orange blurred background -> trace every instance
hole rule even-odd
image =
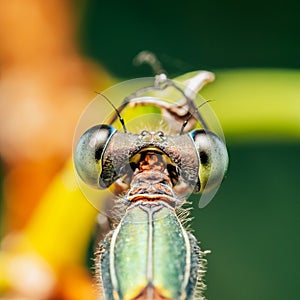
[[[0,152],[4,170],[4,183],[3,190],[4,204],[1,210],[1,223],[4,224],[0,254],[0,299],[92,299],[94,295],[92,282],[84,266],[75,259],[66,259],[53,253],[67,251],[76,245],[73,241],[81,239],[80,232],[68,236],[63,234],[64,228],[54,230],[55,223],[65,222],[73,231],[72,222],[68,222],[68,216],[49,212],[62,209],[59,202],[46,200],[44,195],[50,183],[58,172],[63,169],[67,160],[71,155],[72,139],[76,123],[85,106],[94,96],[94,90],[101,90],[111,84],[111,80],[105,71],[98,65],[88,60],[79,53],[76,37],[78,22],[75,15],[73,2],[66,0],[43,1],[39,0],[13,0],[0,2],[0,61],[1,65],[0,98]],[[65,239],[66,248],[59,247],[60,239]],[[64,213],[69,214],[73,211],[66,206]],[[61,191],[67,186],[55,187]],[[51,219],[47,223],[45,219],[48,214]],[[43,212],[42,205],[47,207],[47,212]],[[46,248],[47,244],[48,250],[40,250],[39,246]],[[88,223],[91,228],[94,219]],[[42,240],[48,236],[48,243]],[[77,205],[70,201],[69,206]],[[74,222],[81,223],[75,217]],[[41,233],[36,230],[41,226]],[[88,216],[96,213],[92,211]]]

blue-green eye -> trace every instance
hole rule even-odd
[[[189,133],[189,134],[193,140],[199,157],[199,185],[195,192],[205,192],[210,191],[221,184],[223,178],[226,172],[228,164],[228,155],[226,147],[222,140],[216,135],[214,133],[202,130],[195,130]]]
[[[113,135],[117,130],[111,126],[104,124],[100,124],[102,125],[97,125],[87,130],[81,137],[79,141],[76,146],[74,154],[74,161],[76,170],[81,179],[87,184],[98,189],[103,188],[100,184],[99,180],[102,170],[102,157],[105,150],[109,141]]]

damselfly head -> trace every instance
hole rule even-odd
[[[139,167],[141,154],[153,151],[165,164],[162,171],[169,178],[175,197],[187,199],[191,192],[201,193],[199,206],[203,207],[209,202],[217,191],[227,169],[228,157],[221,128],[217,119],[206,100],[197,94],[197,85],[193,79],[202,80],[198,85],[198,89],[204,81],[211,80],[209,72],[199,72],[190,78],[179,83],[165,77],[163,82],[157,82],[158,78],[144,78],[127,81],[117,85],[98,95],[83,114],[78,124],[74,139],[74,160],[80,186],[89,201],[99,209],[102,210],[97,193],[85,185],[98,189],[104,189],[110,186],[110,191],[117,193],[124,193],[131,188],[132,180],[136,171]]]

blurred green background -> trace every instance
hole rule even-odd
[[[142,50],[150,50],[156,54],[171,77],[191,71],[203,69],[216,72],[217,83],[204,89],[203,95],[218,101],[212,104],[223,124],[230,158],[230,164],[227,177],[215,198],[208,206],[201,210],[197,208],[197,198],[195,203],[193,226],[196,236],[204,249],[211,249],[213,253],[208,256],[208,273],[206,277],[208,288],[206,295],[209,300],[260,300],[298,299],[299,263],[300,242],[299,237],[300,220],[299,215],[300,119],[298,119],[300,108],[299,82],[300,78],[300,21],[299,17],[300,1],[235,1],[196,1],[116,1],[76,0],[73,6],[77,21],[76,35],[82,53],[105,67],[110,74],[119,80],[152,75],[149,66],[134,67],[132,63],[133,57]],[[90,263],[91,252],[86,254]],[[223,98],[221,91],[227,91]],[[2,215],[4,210],[0,207]]]
[[[263,136],[264,128],[257,128],[239,131],[239,136],[234,138],[225,132],[230,158],[230,165],[227,177],[214,200],[205,208],[201,210],[195,208],[193,225],[197,238],[202,241],[202,248],[212,250],[212,254],[208,256],[207,298],[211,300],[239,299],[243,300],[264,299],[298,299],[299,261],[300,242],[299,237],[300,220],[299,187],[300,143],[297,138],[287,138],[280,128],[285,125],[274,120],[272,140]],[[177,75],[191,70],[204,69],[216,71],[217,77],[220,69],[267,68],[289,69],[300,70],[300,21],[299,17],[300,1],[160,1],[102,2],[91,0],[87,4],[80,32],[80,38],[83,51],[89,56],[105,65],[113,75],[123,78],[132,78],[136,76],[149,75],[149,67],[135,68],[132,64],[132,59],[139,51],[147,49],[156,53],[170,75]],[[281,97],[279,101],[269,102],[271,113],[272,105],[281,107],[282,114],[286,113],[285,107],[290,99]],[[244,90],[239,97],[242,104],[246,93],[248,102],[251,91]],[[241,107],[230,106],[228,110],[241,109],[238,113],[247,118],[247,111],[242,111]],[[253,105],[259,110],[263,103],[257,103],[253,98]],[[271,79],[266,84],[271,91]],[[298,94],[299,105],[295,109],[300,109],[300,95]],[[222,112],[218,111],[218,115],[222,120]],[[219,94],[218,102],[223,101]],[[263,92],[264,86],[262,81],[261,86]],[[251,78],[255,80],[255,72]]]
[[[84,16],[79,30],[82,48],[86,54],[98,60],[117,76],[134,78],[142,73],[132,65],[132,59],[138,52],[146,49],[155,52],[163,61],[165,67],[171,74],[178,73],[199,69],[247,68],[251,67],[268,68],[300,68],[299,12],[300,6],[299,2],[294,0],[280,1],[239,1],[235,0],[227,1],[198,1],[194,0],[178,1],[139,1],[121,2],[88,0],[86,4]]]

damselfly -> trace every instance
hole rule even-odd
[[[205,269],[204,251],[201,251],[197,241],[191,233],[184,229],[179,214],[187,218],[189,211],[181,208],[186,202],[191,193],[199,193],[199,206],[204,206],[211,200],[223,179],[228,163],[228,157],[225,145],[220,136],[221,130],[217,121],[208,120],[215,119],[207,103],[197,93],[205,83],[213,80],[213,73],[203,71],[194,73],[190,78],[182,78],[181,83],[168,79],[163,73],[152,78],[129,81],[116,86],[99,95],[96,101],[87,110],[81,119],[78,135],[85,131],[79,140],[74,153],[75,166],[85,193],[94,205],[104,207],[97,195],[92,195],[92,189],[86,187],[84,183],[96,189],[108,189],[117,197],[106,205],[106,212],[112,219],[117,220],[114,229],[106,235],[97,252],[96,264],[97,269],[96,276],[103,293],[102,297],[108,300],[115,299],[203,299],[202,290],[205,285],[202,280]],[[116,105],[109,116],[104,120],[96,121],[100,111],[108,114],[104,105],[112,100]],[[122,117],[127,117],[131,121],[124,121]],[[86,131],[88,125],[94,125]]]

